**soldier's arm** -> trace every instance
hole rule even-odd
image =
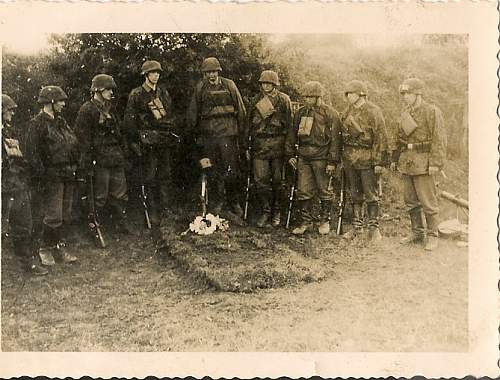
[[[288,130],[292,127],[293,121],[293,116],[291,100],[289,96],[287,94],[285,97],[285,109],[286,119],[285,117],[286,125],[286,129]]]
[[[375,109],[373,113],[373,139],[372,152],[373,162],[374,166],[384,166],[384,157],[387,153],[388,149],[388,140],[387,131],[384,118],[381,109]]]
[[[85,112],[84,108],[79,110],[75,123],[75,132],[77,136],[81,155],[80,165],[83,169],[91,165],[92,160],[91,156],[92,142],[91,136],[93,123],[96,120],[92,120],[90,112]]]
[[[126,139],[129,144],[134,143],[139,143],[138,122],[138,107],[137,103],[138,101],[137,97],[133,92],[129,96],[127,104],[125,111],[123,122],[123,133]]]
[[[293,120],[292,127],[288,129],[287,136],[286,134],[285,149],[285,155],[287,160],[294,156],[295,154],[295,145],[297,140],[298,126],[299,128],[300,119],[301,115],[300,117],[301,112],[299,110],[295,115]]]
[[[430,116],[431,141],[431,145],[429,161],[429,166],[434,166],[439,168],[443,167],[444,163],[446,144],[446,138],[444,126],[444,120],[443,115],[440,109],[435,106]]]
[[[186,121],[188,132],[188,134],[194,138],[198,137],[199,131],[197,131],[201,99],[201,88],[198,84],[194,90],[189,104],[187,110],[186,117]]]
[[[335,109],[331,114],[331,121],[330,136],[331,140],[329,150],[328,160],[329,164],[337,164],[341,161],[342,149],[341,121],[338,113]]]
[[[26,159],[30,168],[30,174],[32,181],[37,182],[39,181],[45,171],[42,155],[41,149],[41,145],[42,133],[41,135],[42,126],[35,121],[31,121],[29,127],[27,136],[26,151]]]

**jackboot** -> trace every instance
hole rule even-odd
[[[328,200],[322,200],[321,203],[320,226],[319,224],[318,230],[319,234],[324,235],[326,235],[330,233],[330,217],[331,207],[332,201]]]
[[[47,266],[51,266],[55,265],[55,261],[53,255],[53,253],[56,248],[57,243],[58,239],[57,233],[54,228],[49,227],[43,224],[42,238],[42,242],[38,251],[39,256],[41,261],[41,264]]]
[[[269,196],[270,194],[266,191],[260,191],[258,194],[258,198],[260,205],[260,215],[256,223],[257,227],[261,228],[265,227],[268,223],[270,218],[271,210]]]
[[[32,244],[31,239],[19,240],[15,239],[13,243],[16,256],[19,256],[22,265],[24,270],[29,273],[36,276],[42,276],[48,274],[48,270],[41,266],[37,259],[33,254],[32,249]]]
[[[63,239],[62,233],[62,227],[58,227],[60,228],[55,229],[55,235],[58,239],[58,242],[56,244],[55,249],[53,254],[55,259],[60,262],[65,263],[72,263],[78,260],[78,258],[72,255],[67,251],[67,247],[66,244]]]
[[[412,231],[412,235],[401,239],[400,244],[405,245],[411,245],[415,244],[419,245],[424,243],[424,229],[422,215],[420,208],[416,208],[409,211],[410,218]]]
[[[281,213],[279,209],[273,211],[272,219],[272,223],[271,221],[273,227],[279,227],[281,223]]]
[[[363,209],[362,204],[355,203],[354,205],[353,203],[353,210],[352,229],[346,233],[342,235],[343,238],[348,240],[353,239],[359,236],[363,233]]]
[[[272,222],[271,222],[273,227],[277,227],[280,226],[281,222],[281,205],[283,194],[283,187],[280,182],[280,186],[274,186],[273,184],[273,201]]]
[[[426,216],[427,228],[427,241],[424,248],[427,251],[431,251],[435,250],[438,246],[438,221],[436,215],[425,214],[425,218]]]
[[[369,232],[368,236],[371,243],[376,243],[382,241],[382,236],[380,232],[378,219],[379,215],[379,207],[378,203],[367,203],[368,225]]]
[[[299,217],[300,223],[297,227],[292,230],[292,234],[297,235],[301,235],[308,231],[312,230],[314,226],[310,212],[311,200],[300,200],[302,201],[297,201],[298,205]]]

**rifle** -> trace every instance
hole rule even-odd
[[[341,235],[342,233],[342,224],[343,216],[345,205],[345,171],[343,167],[341,167],[340,170],[341,183],[339,200],[338,203],[338,218],[336,231],[337,235]]]
[[[247,220],[248,214],[248,210],[250,194],[251,179],[252,171],[252,159],[251,155],[252,149],[251,143],[252,145],[252,138],[250,134],[249,133],[248,142],[248,159],[247,157],[248,165],[248,170],[246,182],[245,193],[244,215],[242,219]]]
[[[467,210],[469,209],[469,202],[466,200],[445,191],[441,191],[439,194],[441,197],[453,203],[457,206],[463,208]]]
[[[149,214],[148,205],[147,193],[145,184],[144,175],[144,166],[143,159],[144,158],[140,157],[139,167],[140,175],[140,181],[141,179],[139,197],[143,208],[146,225],[148,229],[152,229],[152,226]]]
[[[200,196],[202,204],[202,215],[203,219],[205,219],[207,214],[208,196],[207,187],[207,176],[205,172],[206,171],[202,171],[201,184],[201,192]]]
[[[287,213],[286,226],[287,230],[289,227],[294,197],[295,196],[298,174],[297,176],[298,167],[294,168],[293,169],[292,185],[291,187],[288,199],[289,200],[288,205]],[[295,153],[296,165],[298,166],[299,147],[298,140],[298,136],[297,138],[297,142],[295,145]]]
[[[96,240],[99,244],[101,248],[106,248],[106,243],[103,237],[97,217],[95,203],[94,193],[94,189],[93,172],[88,175],[89,179],[89,195],[88,199],[90,207],[90,214],[89,227]],[[96,163],[95,159],[92,164],[95,169]]]

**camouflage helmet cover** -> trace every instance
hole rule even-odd
[[[105,74],[98,74],[92,79],[91,90],[92,92],[99,91],[106,89],[114,89],[118,88],[112,76]]]
[[[218,59],[214,57],[209,57],[205,59],[204,59],[201,66],[201,71],[203,72],[216,71],[222,71],[222,68]]]
[[[264,70],[261,74],[259,80],[260,83],[270,83],[275,85],[278,86],[280,85],[279,80],[278,74],[274,71],[270,70]]]
[[[3,111],[7,111],[12,109],[17,108],[17,104],[15,103],[11,97],[5,94],[2,94],[2,109]]]
[[[163,70],[160,63],[158,61],[152,60],[148,60],[143,63],[141,67],[141,75],[144,75],[152,71],[163,71]]]
[[[355,93],[359,95],[360,96],[366,96],[367,94],[367,88],[366,84],[359,80],[351,80],[346,86],[345,93],[346,97],[348,93]]]
[[[38,99],[38,103],[43,104],[50,103],[58,101],[65,100],[68,98],[66,94],[62,89],[61,87],[57,86],[50,85],[44,87],[40,90]]]
[[[423,93],[424,86],[424,82],[421,80],[417,78],[407,78],[399,87],[399,92],[402,94],[406,93],[421,94]]]
[[[324,93],[324,91],[323,87],[320,82],[316,81],[311,81],[306,83],[302,92],[302,96],[307,97],[322,97]]]

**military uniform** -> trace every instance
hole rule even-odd
[[[21,149],[19,140],[9,123],[2,126],[2,214],[8,218],[10,230],[10,235],[13,240],[14,252],[19,258],[27,270],[35,274],[42,275],[48,272],[38,267],[36,258],[34,252],[32,233],[33,225],[32,221],[31,202],[29,190],[29,166]]]
[[[333,193],[328,187],[329,177],[326,172],[327,165],[336,165],[340,160],[339,138],[340,120],[338,113],[331,107],[325,104],[318,106],[303,106],[295,113],[293,127],[289,132],[286,141],[286,154],[290,159],[295,153],[295,144],[298,144],[298,158],[297,167],[298,175],[296,200],[299,204],[301,223],[312,223],[312,218],[310,211],[312,198],[317,195],[321,202],[321,223],[328,221]]]
[[[63,239],[62,229],[65,222],[69,222],[71,218],[76,171],[79,158],[77,139],[76,135],[64,119],[59,115],[52,116],[42,111],[31,120],[27,145],[27,157],[31,167],[33,191],[37,192],[33,207],[37,209],[37,216],[43,216],[43,244],[45,248],[53,248],[61,244]],[[35,203],[43,201],[43,206]]]
[[[209,173],[209,185],[212,190],[211,198],[214,199],[216,205],[214,209],[220,208],[224,198],[224,190],[225,190],[228,202],[233,206],[238,203],[239,181],[239,140],[243,135],[243,129],[245,125],[246,111],[240,94],[234,82],[219,76],[216,84],[212,84],[205,78],[196,85],[188,110],[187,120],[190,127],[194,132],[198,143],[201,147],[203,156],[210,159],[213,167]]]
[[[126,157],[125,153],[127,149],[125,139],[121,132],[120,122],[116,114],[102,102],[95,98],[83,104],[78,113],[75,126],[82,155],[81,160],[81,167],[93,171],[94,179],[94,200],[97,213],[104,208],[109,199],[109,204],[120,222],[126,217],[126,205],[128,200],[127,185],[125,174]],[[95,161],[95,168],[92,162]]]
[[[166,90],[158,86],[154,89],[145,82],[143,85],[134,89],[130,92],[124,118],[124,132],[129,144],[139,144],[142,154],[140,168],[142,179],[152,195],[150,199],[155,203],[151,211],[158,209],[165,211],[170,207],[170,193],[172,189],[172,150],[178,142],[174,129],[174,123],[171,97]],[[155,201],[158,196],[159,204]]]
[[[275,89],[270,94],[266,94],[262,91],[252,100],[249,111],[249,132],[251,144],[253,176],[256,191],[259,197],[260,206],[263,213],[269,215],[271,211],[271,198],[273,198],[273,215],[279,215],[282,190],[282,180],[284,160],[286,135],[292,127],[292,115],[290,98],[285,94]]]
[[[439,211],[436,187],[433,176],[429,175],[429,167],[436,167],[440,169],[443,167],[445,155],[445,146],[444,123],[442,112],[438,107],[422,100],[421,104],[415,108],[405,109],[402,114],[397,133],[396,148],[393,155],[393,162],[397,164],[398,171],[403,174],[404,192],[404,199],[411,218],[414,237],[421,239],[424,235],[424,228],[421,214],[423,209],[427,224],[427,234],[434,237],[438,237],[438,215]]]
[[[381,109],[373,103],[365,100],[360,106],[350,105],[342,114],[341,136],[342,140],[342,160],[353,204],[354,213],[353,224],[355,229],[360,230],[363,225],[362,216],[363,218],[362,207],[363,201],[367,203],[368,224],[369,229],[378,229],[379,199],[376,174],[373,167],[383,165],[383,158],[387,148],[387,135],[384,118]]]

